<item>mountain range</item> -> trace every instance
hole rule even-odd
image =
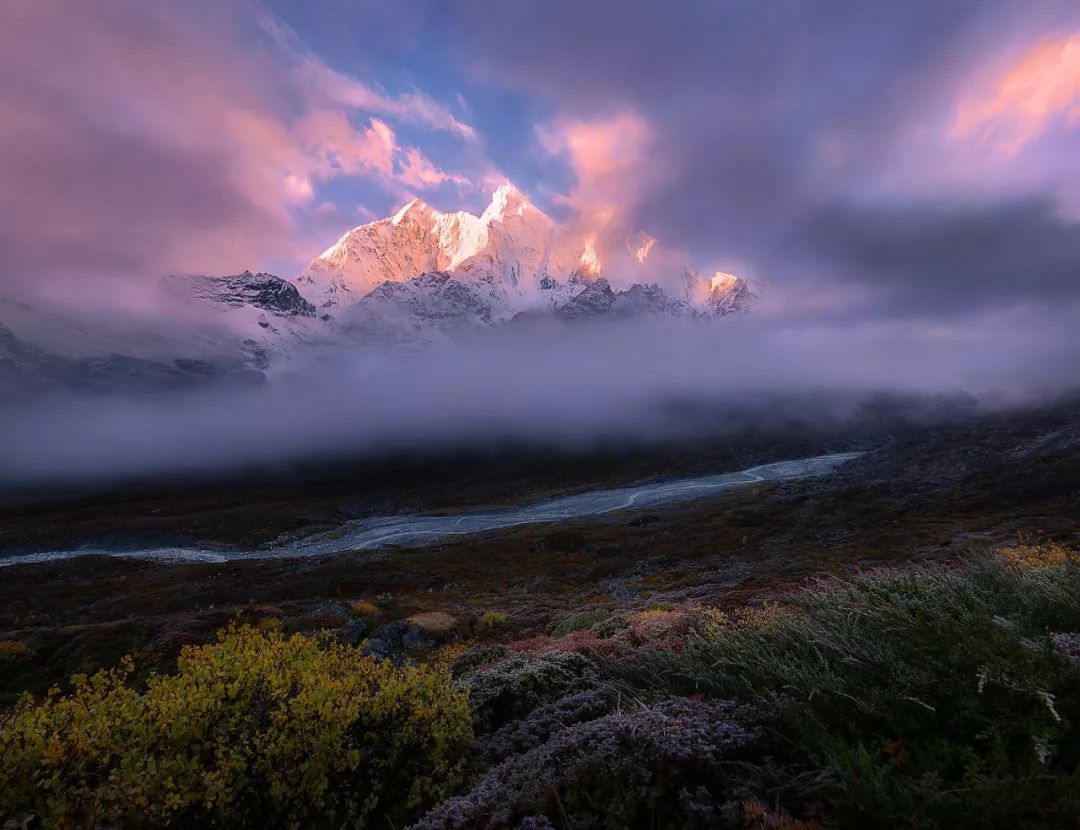
[[[415,198],[391,217],[351,229],[306,267],[295,281],[300,293],[324,315],[348,315],[365,306],[360,317],[377,317],[401,305],[417,312],[438,314],[444,303],[458,311],[472,308],[482,324],[508,321],[520,313],[563,312],[564,318],[608,314],[662,313],[677,316],[718,316],[747,309],[753,298],[745,281],[728,273],[706,278],[687,268],[673,280],[677,287],[672,295],[657,286],[634,283],[615,293],[603,276],[603,266],[591,238],[558,225],[511,184],[504,184],[494,192],[491,202],[479,216],[464,211],[442,213]],[[639,263],[646,261],[656,240],[641,234],[636,256]]]
[[[621,279],[619,289],[609,282],[592,238],[557,224],[512,185],[500,185],[482,214],[441,212],[415,198],[390,217],[355,227],[315,259],[292,282],[271,274],[246,272],[229,276],[171,275],[161,280],[170,311],[167,324],[124,327],[63,319],[18,303],[0,301],[0,381],[16,381],[21,388],[151,388],[241,376],[248,380],[286,364],[297,352],[324,344],[420,344],[436,341],[459,332],[550,318],[568,323],[647,316],[699,320],[748,311],[755,297],[745,279],[721,272],[707,278],[686,267],[664,277],[665,286]],[[53,348],[34,337],[48,328],[87,333],[80,341]],[[638,264],[646,263],[656,241],[640,233],[627,244]]]

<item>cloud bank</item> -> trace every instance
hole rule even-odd
[[[560,325],[510,326],[421,351],[384,353],[344,351],[329,365],[324,352],[289,378],[259,387],[216,388],[158,396],[51,398],[32,405],[0,408],[0,433],[5,437],[0,485],[6,488],[106,481],[137,476],[201,475],[271,464],[495,447],[504,442],[570,449],[617,441],[709,440],[750,426],[766,431],[779,421],[828,422],[838,425],[855,418],[857,402],[875,394],[924,395],[965,390],[998,402],[1023,402],[1056,393],[1076,382],[1061,369],[1080,358],[1068,320],[1029,310],[993,320],[976,319],[969,328],[873,324],[845,329],[795,324],[779,326],[742,316],[700,326],[636,321],[569,327]],[[1035,343],[1014,332],[1038,325],[1045,334]]]

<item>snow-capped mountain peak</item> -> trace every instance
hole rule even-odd
[[[623,292],[602,281],[604,270],[594,236],[561,227],[511,183],[498,186],[480,216],[465,211],[441,212],[419,199],[411,200],[390,217],[353,228],[308,266],[295,282],[301,294],[316,307],[318,316],[340,317],[344,326],[356,330],[378,328],[378,320],[393,318],[403,321],[403,329],[420,331],[439,303],[452,298],[455,313],[435,316],[455,320],[483,306],[479,322],[484,325],[506,321],[523,312],[543,313],[565,308],[564,319],[590,317],[602,312],[622,316],[648,312],[684,317],[719,316],[746,310],[753,298],[745,281],[735,275],[718,272],[709,278],[687,268],[680,291],[665,290],[642,279]],[[624,243],[633,260],[627,267],[644,266],[657,241],[640,231]],[[632,275],[616,274],[625,286]]]
[[[420,223],[431,220],[436,213],[431,207],[418,198],[414,198],[401,208],[390,220],[393,225],[397,226],[407,221]]]
[[[741,278],[735,275],[719,271],[711,278],[709,278],[709,283],[711,294],[720,291],[725,292],[729,291],[741,282]]]
[[[494,221],[505,221],[512,215],[523,216],[532,206],[528,199],[517,187],[510,183],[504,183],[495,190],[491,202],[482,214],[481,219],[487,223]]]
[[[362,225],[349,231],[309,265],[296,281],[301,293],[318,308],[333,313],[360,300],[384,281],[404,282],[426,272],[452,272],[459,281],[489,281],[501,286],[525,308],[537,299],[540,280],[548,277],[567,282],[575,273],[589,277],[600,276],[599,258],[590,244],[557,226],[551,218],[534,206],[520,190],[509,183],[498,186],[488,207],[478,216],[464,211],[444,213],[415,198],[389,218]]]

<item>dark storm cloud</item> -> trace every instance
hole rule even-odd
[[[770,3],[720,2],[667,4],[610,2],[481,5],[460,27],[461,49],[483,73],[545,96],[554,107],[584,118],[629,105],[644,113],[660,135],[656,146],[665,159],[679,162],[677,172],[655,196],[648,218],[698,241],[724,220],[734,220],[740,232],[793,209],[786,201],[827,184],[817,178],[822,144],[830,137],[843,138],[847,173],[873,163],[915,100],[922,106],[947,96],[956,69],[978,45],[962,38],[988,6],[974,2],[881,4],[836,0],[822,3],[786,2]]]
[[[1017,193],[990,195],[966,210],[927,198],[896,209],[888,205],[905,194],[890,194],[852,206],[867,191],[875,191],[876,178],[921,123],[943,130],[971,69],[989,56],[1004,54],[1077,17],[1064,4],[913,0],[905,3],[823,2],[580,3],[567,1],[538,4],[464,3],[454,31],[463,57],[482,77],[539,95],[554,109],[577,118],[599,117],[626,106],[643,115],[656,134],[649,162],[666,173],[651,179],[632,220],[700,261],[720,257],[753,264],[774,280],[794,279],[794,262],[817,274],[834,273],[895,297],[905,312],[935,314],[1023,297],[1051,300],[1070,291],[1069,263],[1076,261],[1077,227],[1058,219],[1045,201],[1016,202]],[[828,238],[815,241],[812,230],[820,230]],[[1008,271],[1027,276],[1009,281]]]
[[[899,314],[914,311],[948,314],[1001,303],[1036,300],[1067,302],[1080,298],[1080,225],[1062,220],[1047,200],[1036,199],[979,206],[953,206],[925,203],[891,206],[870,206],[847,203],[835,204],[816,213],[802,228],[802,248],[834,266],[838,277],[859,282],[872,277],[874,287],[881,291],[881,312]]]
[[[477,0],[456,5],[454,36],[458,48],[480,68],[558,100],[561,105],[592,107],[600,96],[616,91],[663,109],[667,104],[700,100],[699,93],[711,91],[717,96],[743,100],[757,89],[777,89],[786,84],[808,85],[831,81],[831,89],[809,101],[775,101],[776,106],[792,109],[814,108],[860,87],[869,90],[880,78],[883,70],[905,62],[914,70],[915,58],[928,56],[948,45],[958,29],[988,7],[986,3],[962,0],[946,5],[920,0],[903,4],[870,4],[853,0],[830,0],[814,3],[786,0],[766,4],[724,0],[666,4],[604,0],[588,3],[559,0],[542,4],[490,4]]]

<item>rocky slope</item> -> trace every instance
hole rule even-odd
[[[245,305],[264,310],[278,317],[316,317],[316,308],[301,296],[295,285],[276,276],[261,272],[256,274],[246,271],[241,274],[221,277],[195,276],[178,276],[171,278],[184,287],[193,299],[225,304],[236,309]]]

